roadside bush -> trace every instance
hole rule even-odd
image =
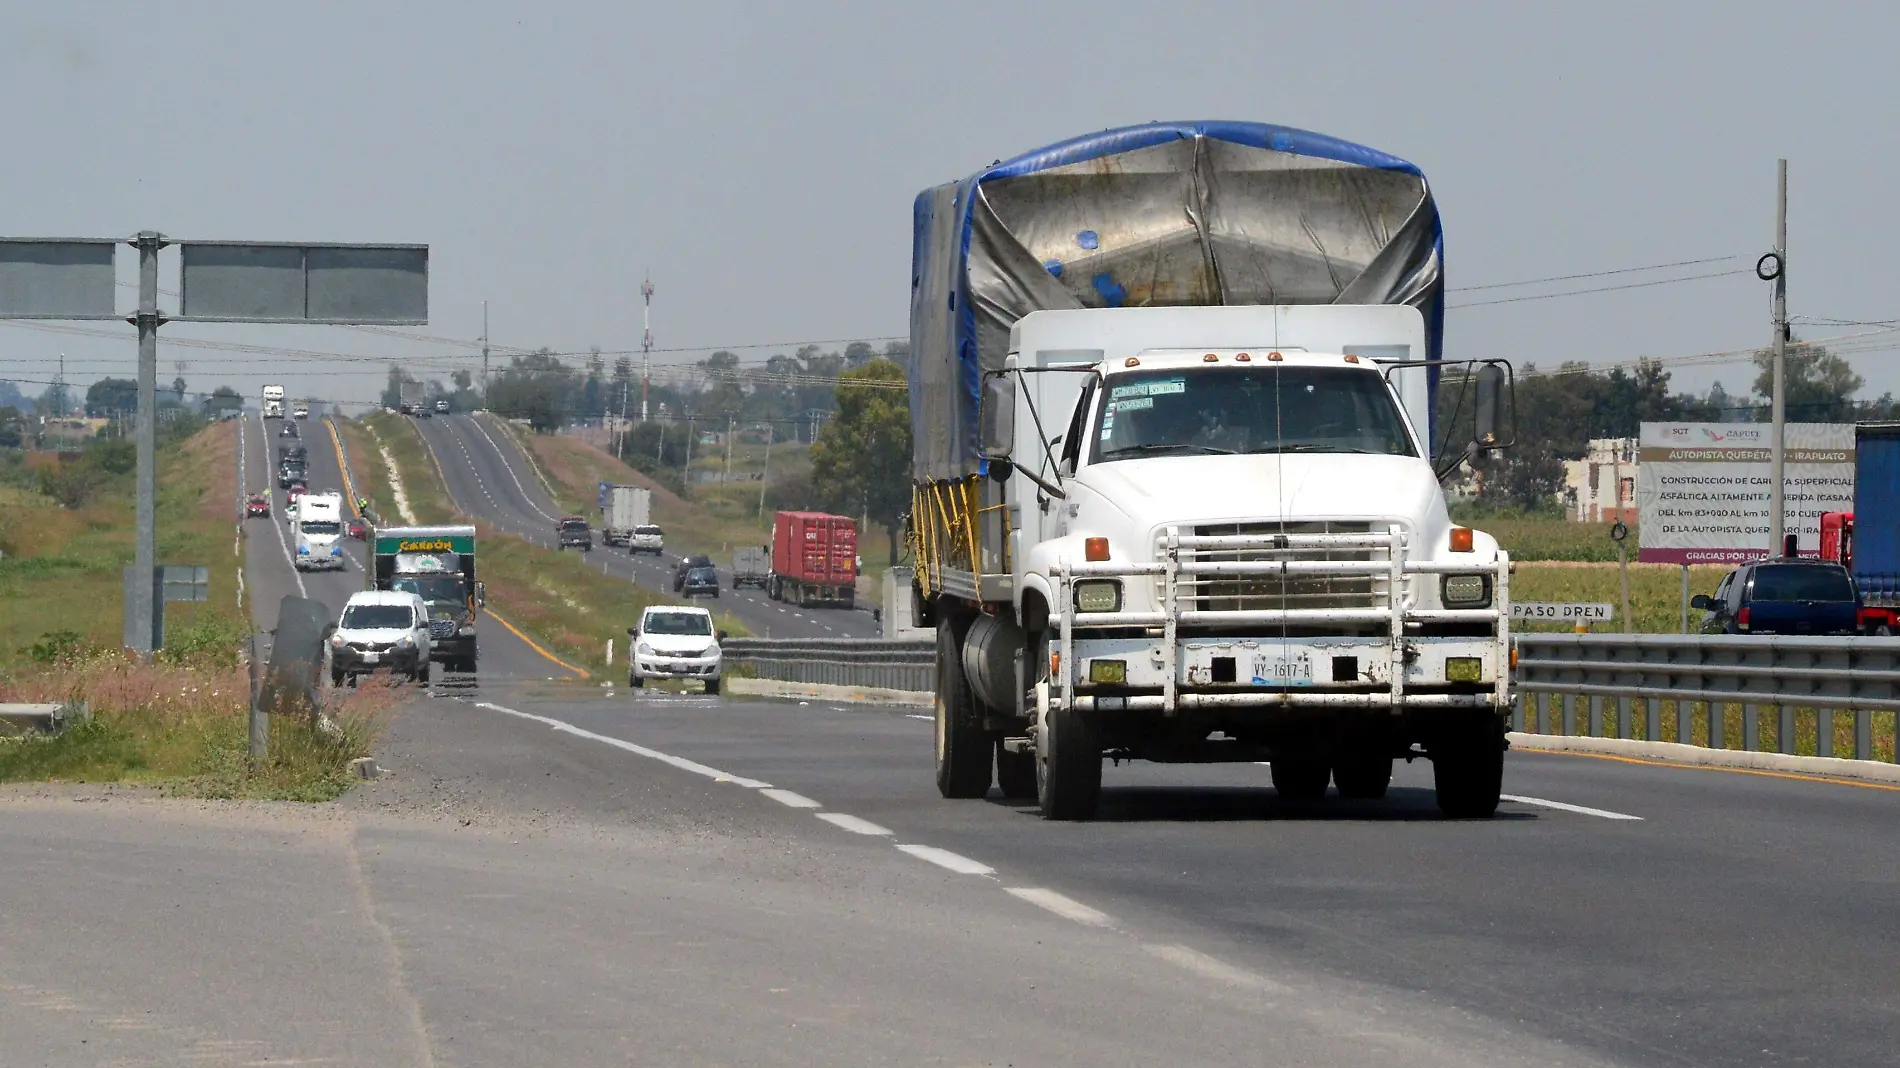
[[[83,636],[72,630],[55,630],[42,635],[40,639],[21,651],[26,658],[36,664],[52,666],[71,663],[87,655],[89,648]]]

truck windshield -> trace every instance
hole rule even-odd
[[[1757,568],[1750,600],[1774,602],[1808,601],[1851,602],[1856,598],[1852,582],[1844,570],[1833,567],[1806,565],[1770,565]]]
[[[646,617],[642,629],[645,633],[663,635],[706,635],[712,633],[709,616],[697,613],[673,612],[655,612]]]
[[[301,529],[304,534],[311,535],[335,535],[340,533],[340,523],[332,521],[308,521],[301,524]]]
[[[463,579],[457,575],[413,576],[396,576],[390,587],[398,591],[415,593],[429,604],[462,604],[466,598]]]
[[[340,628],[354,630],[387,629],[409,629],[413,624],[413,613],[411,608],[405,605],[375,604],[360,604],[346,607],[340,622]]]
[[[1269,365],[1262,367],[1197,368],[1115,375],[1106,381],[1097,422],[1091,463],[1163,455],[1301,453],[1343,453],[1408,456],[1417,455],[1382,376],[1359,369]]]

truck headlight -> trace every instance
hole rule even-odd
[[[458,636],[468,637],[476,635],[476,628],[471,624],[464,624],[459,627],[457,632]]]
[[[1488,576],[1477,574],[1456,574],[1444,576],[1441,583],[1441,599],[1447,608],[1483,608],[1489,606],[1492,596],[1491,581]]]
[[[1075,584],[1074,591],[1075,610],[1080,613],[1113,613],[1121,608],[1122,588],[1120,580],[1084,580]]]
[[[414,638],[409,635],[404,635],[396,641],[396,646],[400,648],[408,648],[414,646],[415,642]]]
[[[647,656],[651,656],[655,655],[653,650],[646,642],[638,643],[637,650],[638,655]]]

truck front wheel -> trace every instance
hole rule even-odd
[[[963,628],[947,618],[938,627],[935,670],[935,714],[936,736],[935,777],[941,796],[948,798],[981,798],[987,794],[991,781],[992,744],[990,738],[977,721],[977,709],[963,674],[960,653]]]
[[[1500,801],[1504,745],[1501,716],[1486,714],[1454,724],[1449,724],[1430,746],[1429,751],[1433,763],[1437,804],[1444,816],[1456,819],[1481,819],[1493,816]]]
[[[1102,750],[1099,733],[1088,715],[1071,709],[1050,708],[1042,717],[1037,734],[1037,796],[1042,817],[1048,820],[1081,821],[1093,818],[1099,801],[1102,773]]]

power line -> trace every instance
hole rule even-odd
[[[1553,299],[1581,295],[1627,290],[1755,273],[1751,267],[1735,270],[1716,272],[1640,282],[1564,291],[1547,294],[1529,295],[1447,305],[1447,310],[1452,310],[1502,304]]]
[[[1688,266],[1694,266],[1745,259],[1741,254],[1688,260],[1658,264],[1548,277],[1535,279],[1450,288],[1448,292],[1459,293],[1498,289],[1611,276]]]

